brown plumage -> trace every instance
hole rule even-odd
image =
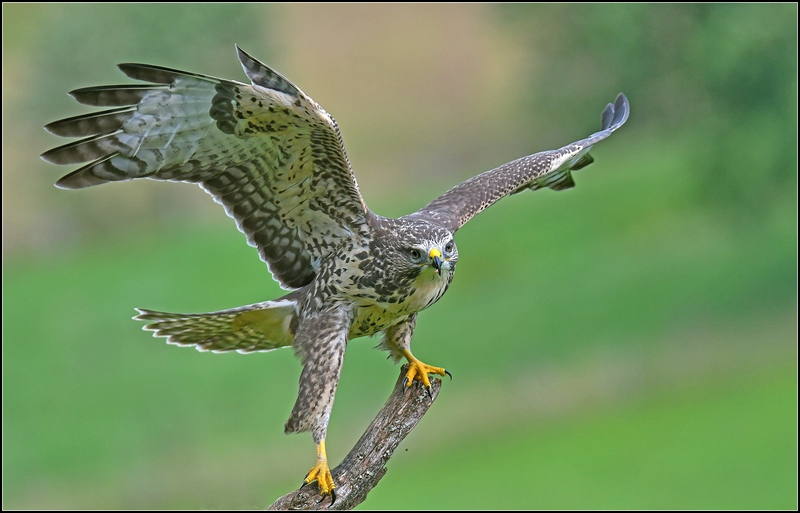
[[[287,432],[311,431],[317,447],[318,461],[306,481],[318,480],[322,493],[336,496],[325,453],[325,435],[348,339],[383,332],[381,346],[396,360],[405,357],[411,364],[408,386],[416,379],[428,384],[428,373],[446,374],[444,369],[423,364],[409,352],[417,313],[436,302],[446,291],[453,278],[458,257],[453,234],[472,217],[507,195],[543,187],[560,190],[575,186],[571,173],[593,162],[587,151],[622,125],[630,114],[627,99],[621,94],[602,112],[601,131],[562,148],[524,157],[477,176],[449,190],[417,212],[395,220],[373,214],[362,200],[336,121],[290,81],[236,47],[250,84],[143,64],[120,64],[123,73],[147,84],[83,88],[70,93],[78,102],[111,109],[50,123],[45,128],[57,136],[85,138],[45,152],[41,158],[55,164],[85,164],[57,181],[57,187],[75,189],[140,178],[197,183],[223,205],[282,287],[293,291],[278,299],[224,311],[202,314],[172,314],[140,309],[136,319],[150,322],[144,328],[176,345],[193,346],[202,351],[266,351],[291,345],[303,363],[298,398],[285,427]]]

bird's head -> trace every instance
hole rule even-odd
[[[445,276],[449,273],[453,272],[458,258],[457,249],[452,236],[448,239],[415,241],[414,243],[408,244],[405,249],[405,255],[412,268],[417,267],[421,273],[430,267],[436,275]]]
[[[430,273],[432,277],[449,277],[454,272],[458,257],[458,251],[452,233],[448,230],[436,224],[423,220],[415,220],[407,223],[395,232],[394,249],[394,263],[397,269],[412,278],[423,274]]]

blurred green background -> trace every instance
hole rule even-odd
[[[270,299],[282,293],[232,222],[198,187],[144,181],[69,192],[51,186],[67,170],[44,164],[37,155],[63,141],[42,131],[44,123],[88,111],[64,94],[74,88],[127,81],[114,65],[120,62],[143,62],[243,80],[233,43],[284,73],[337,118],[367,203],[379,214],[397,216],[414,210],[456,183],[522,155],[561,146],[597,131],[603,106],[623,90],[633,106],[629,124],[593,151],[597,163],[577,173],[575,190],[517,194],[474,219],[457,236],[461,258],[452,291],[418,320],[414,354],[454,372],[436,404],[388,464],[389,472],[363,505],[370,508],[797,509],[797,5],[109,5],[3,4],[3,508],[21,509],[260,508],[297,486],[315,458],[310,435],[285,437],[281,430],[294,402],[300,368],[290,350],[250,355],[214,355],[168,346],[130,321],[135,306],[178,312],[206,312]],[[339,462],[384,402],[400,370],[373,348],[378,339],[350,343],[328,437],[329,459]]]

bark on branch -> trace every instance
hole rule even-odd
[[[374,488],[387,471],[386,464],[401,441],[411,432],[427,411],[437,397],[441,387],[441,379],[432,379],[431,397],[419,382],[415,382],[408,390],[404,392],[403,382],[408,368],[407,364],[402,366],[401,373],[387,402],[340,465],[332,470],[332,475],[337,485],[336,492],[337,498],[335,503],[331,506],[331,497],[326,497],[320,502],[319,488],[315,482],[281,497],[270,506],[267,510],[317,510],[321,509],[340,510],[349,510],[361,503],[366,497],[369,491]]]

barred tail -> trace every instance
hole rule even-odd
[[[139,314],[132,319],[144,321],[156,321],[146,325],[143,329],[154,332],[154,337],[166,337],[169,344],[184,346],[195,346],[200,351],[225,352],[234,350],[243,353],[266,351],[291,345],[293,340],[297,314],[296,301],[278,299],[223,311],[200,314],[180,314],[160,312],[136,308]]]

